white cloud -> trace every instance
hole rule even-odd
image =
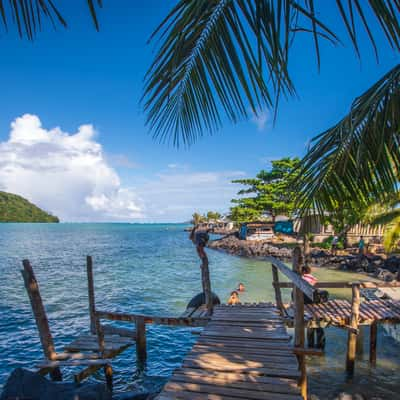
[[[267,124],[270,120],[270,112],[267,110],[261,110],[259,111],[258,111],[257,115],[253,113],[252,115],[251,122],[253,122],[256,126],[258,131],[264,131],[267,125]]]
[[[245,176],[243,171],[196,172],[177,172],[173,169],[169,172],[158,174],[155,179],[150,180],[135,188],[136,191],[141,198],[145,199],[146,208],[145,209],[146,214],[150,216],[153,221],[179,221],[188,220],[195,211],[202,213],[212,210],[223,212],[229,211],[230,204],[230,200],[235,197],[239,188],[237,184],[232,184],[231,181]]]
[[[43,128],[40,119],[34,115],[26,114],[12,122],[10,135],[8,140],[0,143],[0,189],[22,195],[41,207],[67,221],[93,221],[130,220],[144,217],[142,209],[142,202],[131,189],[122,187],[119,177],[114,169],[109,166],[105,158],[101,145],[95,141],[95,131],[92,125],[83,125],[79,127],[77,132],[72,134],[67,133],[58,128],[47,130]]]

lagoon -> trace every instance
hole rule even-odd
[[[33,362],[43,357],[39,340],[20,272],[22,258],[28,258],[34,267],[48,315],[53,336],[58,350],[76,336],[89,328],[85,260],[86,255],[93,255],[96,301],[99,308],[117,311],[176,316],[183,312],[190,298],[201,290],[199,261],[183,225],[179,224],[0,224],[0,355],[0,387],[11,370],[19,366],[30,367]],[[394,399],[400,391],[399,364],[400,345],[380,330],[379,334],[377,368],[371,369],[368,364],[368,331],[364,334],[365,354],[356,364],[356,371],[352,386],[345,381],[344,366],[346,343],[346,332],[331,327],[327,331],[326,357],[313,357],[308,359],[309,388],[322,399],[330,398],[342,391],[377,395],[384,399]],[[134,347],[123,353],[114,363],[116,391],[131,390],[139,386],[147,387],[161,386],[179,364],[196,339],[190,329],[153,326],[148,326],[148,361],[146,370],[140,374],[135,369],[135,352]],[[239,282],[244,282],[247,290],[241,297],[242,301],[274,301],[270,265],[266,262],[241,258],[210,250],[208,250],[213,289],[224,302]],[[320,280],[351,280],[356,278],[348,273],[320,269],[316,273]],[[100,373],[90,378],[102,381],[104,376]],[[348,296],[345,292],[338,292],[337,296]],[[286,290],[284,294],[288,300],[291,294]]]

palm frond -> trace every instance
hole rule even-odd
[[[400,217],[397,217],[389,227],[385,233],[384,238],[384,247],[387,252],[390,252],[395,250],[399,247],[400,235]]]
[[[329,40],[335,43],[340,42],[338,35],[324,23],[316,6],[323,6],[326,1],[303,0],[180,0],[152,35],[151,40],[157,40],[158,48],[154,60],[145,77],[145,86],[142,98],[149,128],[155,138],[161,141],[170,140],[178,147],[180,143],[190,145],[205,133],[213,133],[220,127],[225,115],[232,123],[247,118],[251,112],[257,114],[261,108],[275,108],[281,95],[288,97],[296,93],[288,69],[290,48],[297,34],[309,33],[313,35],[317,63],[320,64],[320,39]],[[362,29],[371,42],[376,54],[378,54],[375,37],[379,26],[390,45],[400,51],[400,0],[371,0],[367,2],[336,0],[338,15],[338,23],[343,25],[355,50],[359,54],[359,34]]]
[[[59,25],[66,27],[67,23],[56,5],[54,0],[0,0],[0,11],[1,21],[7,31],[10,24],[15,24],[20,37],[25,37],[30,40],[34,39],[37,32],[41,30],[43,18],[47,19],[55,27]],[[97,16],[96,6],[102,7],[102,0],[86,0],[94,25],[98,31],[99,27]]]
[[[387,196],[398,190],[400,158],[400,65],[397,65],[375,84],[353,102],[350,112],[336,125],[314,138],[311,143],[311,147],[301,163],[300,177],[297,183],[298,197],[298,203],[303,211],[310,208],[316,208],[320,211],[324,209],[331,209],[335,201],[365,206],[380,200],[384,201]]]
[[[371,225],[384,225],[393,224],[396,219],[400,218],[400,209],[394,209],[396,210],[391,210],[378,215],[372,218],[370,222]]]

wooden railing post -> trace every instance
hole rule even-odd
[[[274,287],[275,295],[276,302],[277,306],[281,313],[283,315],[285,311],[285,308],[283,304],[281,293],[281,289],[279,286],[279,276],[277,267],[273,264],[272,265],[273,287]]]
[[[56,360],[56,354],[53,339],[50,331],[49,324],[39,289],[39,286],[30,263],[26,258],[23,262],[23,269],[21,272],[24,279],[24,283],[30,300],[31,306],[38,330],[40,339],[45,357],[49,360]],[[50,373],[52,380],[58,381],[62,381],[62,375],[60,370],[58,367],[51,370]]]
[[[212,314],[213,310],[213,302],[211,286],[208,257],[206,256],[202,258],[201,272],[202,274],[202,280],[203,292],[205,296],[205,303],[208,311],[210,315]]]
[[[95,298],[94,290],[93,271],[93,264],[92,257],[88,255],[86,258],[87,271],[88,291],[89,310],[90,320],[90,330],[92,334],[96,334],[96,321]]]
[[[304,306],[304,294],[298,287],[294,286],[293,289],[294,315],[294,340],[295,348],[304,348],[305,342]],[[307,400],[307,386],[306,363],[304,354],[299,354],[297,355],[301,376],[300,374],[299,384],[303,398],[303,399]],[[296,247],[293,252],[293,263],[292,270],[301,276],[302,256],[300,247]]]
[[[140,316],[139,316],[137,317],[136,318],[136,350],[137,360],[140,368],[142,368],[145,363],[147,358],[146,337],[146,328],[145,321],[144,317]]]
[[[376,366],[376,357],[377,337],[377,322],[375,321],[371,324],[370,329],[370,346],[369,361],[372,366]]]
[[[352,304],[350,322],[350,327],[354,329],[348,331],[347,353],[346,362],[346,371],[349,378],[353,377],[354,370],[356,351],[357,334],[355,333],[358,329],[359,316],[360,300],[360,283],[352,283]]]

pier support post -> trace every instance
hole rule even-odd
[[[356,357],[358,360],[362,360],[363,359],[364,351],[364,331],[362,326],[359,326],[358,330],[359,329],[356,342]]]
[[[346,366],[346,370],[348,378],[352,378],[354,374],[355,358],[356,354],[356,350],[357,334],[353,331],[358,329],[359,314],[360,302],[360,283],[352,283],[352,305],[350,321],[350,327],[355,329],[353,330],[349,330],[348,335],[347,349]]]
[[[294,341],[295,347],[304,348],[305,340],[304,308],[304,295],[302,291],[294,285],[293,290],[294,312]],[[303,398],[303,399],[307,399],[307,386],[306,363],[304,354],[299,354],[297,355],[301,376],[300,374],[299,384]],[[292,270],[301,275],[302,260],[302,256],[300,247],[296,247],[293,252],[293,265]]]
[[[375,321],[371,324],[370,329],[370,344],[369,361],[372,366],[376,366],[376,358],[377,338],[377,322]]]
[[[88,255],[86,258],[87,271],[88,291],[89,310],[90,320],[90,331],[92,334],[96,334],[96,326],[95,303],[94,286],[93,275],[93,264],[92,257]]]
[[[147,358],[146,337],[146,329],[144,317],[140,316],[136,317],[136,351],[137,359],[139,366],[140,369],[143,368]]]
[[[53,339],[50,331],[49,324],[39,289],[39,286],[30,263],[26,258],[23,262],[23,269],[21,272],[24,279],[24,283],[30,300],[32,310],[38,330],[40,339],[45,357],[49,360],[55,360],[56,354]],[[62,375],[59,367],[51,369],[50,374],[51,379],[55,381],[62,381]]]
[[[208,257],[206,256],[202,259],[201,272],[202,276],[202,280],[203,292],[205,296],[205,302],[209,315],[211,315],[213,311],[213,302],[211,286]]]
[[[279,276],[277,267],[273,264],[272,265],[273,285],[275,293],[276,304],[282,315],[284,315],[285,308],[284,307],[281,295],[281,290],[279,286]]]

